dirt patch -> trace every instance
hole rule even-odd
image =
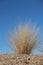
[[[22,54],[18,55],[12,54],[0,54],[0,65],[43,65],[43,55],[30,55]]]

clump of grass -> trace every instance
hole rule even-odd
[[[33,49],[34,49],[36,43],[37,44],[39,41],[39,36],[38,38],[39,31],[39,27],[38,29],[36,25],[36,27],[31,25],[32,24],[27,24],[29,23],[25,24],[23,25],[25,26],[19,25],[16,31],[15,29],[13,33],[12,34],[12,35],[10,39],[10,43],[11,47],[13,50],[14,51],[15,50],[17,54],[30,54]]]

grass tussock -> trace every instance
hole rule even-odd
[[[17,30],[13,30],[15,31],[11,34],[10,43],[11,47],[13,50],[14,51],[15,50],[17,54],[30,54],[33,49],[34,49],[36,43],[37,44],[39,41],[38,36],[39,32],[39,28],[36,27],[38,26],[33,26],[30,24],[24,24],[24,26],[20,25],[17,27]]]

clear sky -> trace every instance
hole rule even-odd
[[[11,30],[16,26],[18,25],[20,19],[20,22],[22,19],[22,23],[24,23],[23,20],[24,22],[27,18],[28,20],[31,19],[33,23],[37,23],[41,28],[43,32],[43,0],[0,0],[0,53],[10,53],[11,51],[10,47],[8,45],[6,39],[7,41],[7,38],[9,30]],[[41,35],[42,35],[42,34],[41,33]]]

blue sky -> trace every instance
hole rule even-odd
[[[18,25],[18,23],[22,21],[23,24],[26,19],[29,20],[30,18],[32,22],[35,23],[37,23],[41,28],[43,33],[43,0],[0,0],[0,53],[11,53],[11,49],[8,45],[7,42],[8,44],[7,39],[9,31],[13,29],[14,27]],[[42,32],[41,35],[42,36],[43,36]],[[36,53],[38,52],[36,51],[35,51]]]

